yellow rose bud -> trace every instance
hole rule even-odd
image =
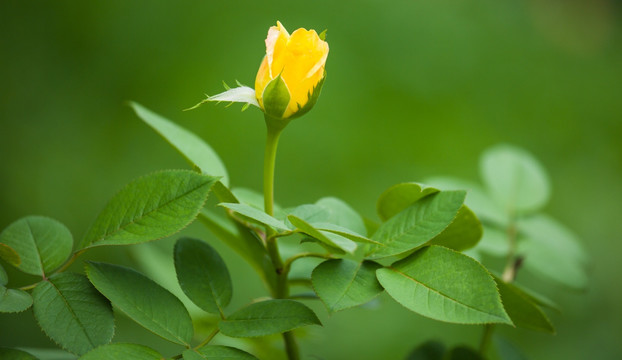
[[[277,25],[270,28],[266,40],[266,54],[259,68],[255,83],[255,93],[260,108],[269,116],[276,119],[290,119],[306,113],[315,103],[320,92],[325,76],[325,64],[329,50],[328,44],[318,36],[315,30],[298,29],[290,35],[279,21]]]

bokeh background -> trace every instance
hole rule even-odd
[[[589,289],[582,293],[543,284],[546,294],[561,305],[563,313],[549,313],[559,332],[554,336],[506,328],[501,330],[532,359],[618,359],[622,350],[621,224],[622,174],[622,2],[614,0],[450,0],[271,1],[41,1],[3,0],[0,4],[0,229],[26,214],[39,214],[54,217],[67,225],[78,239],[111,196],[130,180],[157,169],[188,167],[182,158],[134,115],[125,102],[132,99],[192,130],[209,142],[227,164],[233,185],[260,190],[265,125],[257,108],[241,113],[238,106],[209,105],[188,113],[180,111],[222,90],[221,80],[251,85],[263,54],[266,31],[278,19],[290,30],[300,27],[329,30],[328,77],[316,109],[289,125],[281,141],[277,164],[277,201],[286,206],[312,202],[325,195],[339,196],[367,216],[375,219],[375,200],[385,188],[401,181],[419,181],[431,175],[451,175],[478,182],[478,157],[485,148],[504,141],[524,148],[539,158],[550,173],[554,192],[546,211],[578,233],[591,259]],[[436,323],[408,311],[383,295],[375,305],[346,311],[329,316],[318,306],[325,328],[309,329],[301,343],[308,359],[401,359],[419,342],[433,338],[452,344],[478,345],[481,327]],[[197,223],[186,232],[217,245],[233,272],[235,288],[234,307],[265,293],[258,279],[235,253],[222,246]],[[49,347],[54,346],[38,328],[30,312],[17,315],[0,315],[0,346]],[[141,341],[169,355],[179,351],[120,316],[115,341]],[[95,251],[89,256],[123,263],[132,260],[132,249],[116,248]],[[20,286],[35,280],[9,269],[12,285]]]

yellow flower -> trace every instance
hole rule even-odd
[[[260,108],[270,117],[278,119],[290,119],[301,115],[310,110],[317,100],[325,77],[325,64],[329,50],[328,44],[318,36],[315,30],[298,29],[290,35],[279,21],[276,26],[272,26],[265,41],[266,45],[266,54],[259,68],[255,83],[255,93]]]

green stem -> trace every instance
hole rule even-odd
[[[481,340],[479,349],[479,353],[483,355],[485,354],[491,341],[493,332],[495,328],[494,324],[488,324],[484,325],[484,331]]]
[[[205,340],[195,347],[194,348],[195,350],[200,348],[206,345],[219,333],[220,329],[218,328],[216,328]]]
[[[264,210],[268,215],[274,216],[274,175],[276,155],[279,137],[283,128],[274,126],[275,122],[266,117],[267,133],[267,137],[264,158],[264,171],[263,175],[264,185]],[[287,280],[287,272],[284,271],[284,265],[278,249],[277,239],[275,232],[270,227],[266,227],[266,246],[274,267],[277,277],[276,287],[272,291],[274,298],[287,298],[289,291]],[[283,337],[288,360],[300,360],[298,347],[293,332],[284,332]]]

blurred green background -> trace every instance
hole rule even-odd
[[[191,112],[180,111],[222,90],[221,80],[251,85],[263,55],[266,30],[279,19],[291,31],[299,27],[329,30],[328,77],[316,109],[290,125],[281,140],[277,164],[276,200],[286,206],[312,202],[325,195],[339,196],[369,217],[375,218],[375,200],[386,187],[402,181],[419,181],[431,175],[450,175],[478,181],[478,155],[489,146],[504,141],[530,150],[550,172],[554,193],[546,211],[579,233],[592,259],[589,290],[579,293],[544,284],[545,293],[559,303],[564,313],[550,313],[558,332],[555,336],[506,328],[502,330],[533,359],[616,359],[622,351],[622,290],[620,279],[622,176],[622,2],[610,0],[441,1],[437,0],[285,1],[42,1],[2,0],[0,8],[0,229],[26,214],[49,215],[66,224],[78,239],[111,196],[130,180],[157,169],[188,167],[183,159],[134,115],[124,101],[134,100],[196,132],[213,146],[227,164],[233,185],[260,190],[265,125],[257,108],[241,113],[238,106],[208,105]],[[449,343],[477,345],[482,328],[439,323],[411,313],[383,295],[375,307],[357,308],[329,316],[318,306],[325,328],[310,328],[301,343],[308,359],[401,359],[419,342],[435,337]],[[29,313],[0,316],[0,346],[53,347]],[[235,290],[234,307],[265,293],[257,277],[227,248],[219,246],[233,272]],[[140,340],[169,355],[179,351],[121,317],[115,340]],[[96,250],[91,256],[125,263],[132,255],[123,248]],[[35,280],[8,269],[12,285],[20,286]],[[216,243],[206,230],[196,223],[186,232]]]

